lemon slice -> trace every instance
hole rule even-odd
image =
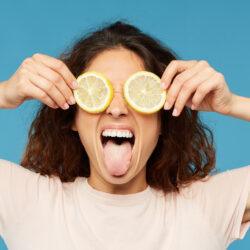
[[[149,114],[159,111],[163,107],[166,100],[166,90],[162,90],[160,86],[161,81],[159,77],[153,73],[145,71],[140,71],[132,75],[131,75],[125,83],[123,89],[125,98],[128,103],[132,108],[138,112],[142,113]]]
[[[73,92],[76,102],[81,108],[90,113],[97,113],[101,112],[107,108],[111,101],[113,97],[113,89],[111,84],[106,76],[98,72],[92,71],[91,71],[80,75],[77,79],[78,85],[79,86],[77,89],[73,90]]]

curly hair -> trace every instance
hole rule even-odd
[[[215,168],[215,151],[212,131],[203,124],[199,118],[197,111],[184,107],[182,113],[177,117],[171,116],[172,110],[161,110],[161,127],[163,128],[157,144],[146,165],[146,179],[149,186],[161,190],[165,193],[172,191],[179,191],[181,187],[192,183],[193,181],[202,180]],[[42,175],[55,176],[59,177],[62,182],[72,182],[79,176],[88,178],[90,174],[89,160],[86,152],[77,132],[71,129],[73,124],[77,108],[75,104],[67,110],[53,109],[43,103],[31,125],[28,136],[28,141],[21,161],[21,165]],[[103,51],[122,47],[132,51],[141,57],[144,62],[146,70],[153,72],[161,77],[165,69],[170,62],[177,59],[176,55],[159,41],[142,32],[137,28],[125,22],[119,21],[106,26],[83,37],[68,51],[63,54],[59,57],[69,68],[75,77],[79,76],[94,58]]]

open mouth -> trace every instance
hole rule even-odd
[[[111,141],[116,145],[121,145],[125,142],[129,142],[133,148],[135,141],[135,136],[131,129],[103,129],[101,133],[100,138],[103,148],[104,148],[106,144],[110,141]]]
[[[128,141],[132,146],[133,147],[135,142],[135,138],[134,134],[132,138],[120,137],[105,136],[101,135],[101,142],[104,148],[105,146],[109,140],[112,140],[115,144],[119,145],[123,144],[123,143]]]
[[[103,151],[104,163],[108,172],[111,176],[120,177],[124,176],[128,171],[130,167],[133,153],[134,149],[135,139],[134,133],[129,129],[112,129],[108,128],[101,131],[100,140],[102,145]]]

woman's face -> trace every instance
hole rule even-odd
[[[132,51],[121,48],[104,51],[94,58],[84,72],[91,71],[96,71],[106,75],[112,85],[114,92],[113,98],[110,104],[106,110],[98,114],[91,114],[78,107],[74,124],[72,129],[78,131],[82,143],[88,155],[90,164],[90,176],[88,182],[92,187],[100,191],[116,194],[124,194],[135,193],[143,190],[147,187],[146,178],[146,163],[154,149],[157,143],[160,132],[160,117],[159,113],[149,114],[140,114],[133,110],[126,102],[123,95],[123,85],[130,75],[145,69],[142,59]],[[123,143],[119,145],[110,137],[103,138],[102,134],[105,129],[108,133],[112,132],[117,135],[125,133],[132,133],[134,138],[134,143],[125,139]]]

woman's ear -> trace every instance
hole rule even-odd
[[[76,125],[72,125],[71,129],[74,131],[78,131],[75,126]]]
[[[76,126],[75,121],[74,121],[71,127],[72,130],[74,131],[78,131]]]
[[[158,113],[158,117],[159,131],[159,136],[163,135],[162,134],[162,121],[161,112]]]
[[[72,130],[74,131],[78,131],[76,124],[76,120],[78,113],[78,107],[76,107],[76,110],[73,123],[71,127]]]

